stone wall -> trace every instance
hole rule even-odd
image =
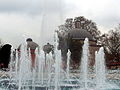
[[[73,45],[70,46],[75,46],[75,47],[71,47],[72,49],[71,55],[75,55],[76,57],[74,57],[72,58],[72,62],[71,65],[73,65],[73,66],[79,66],[80,63],[81,61],[80,57],[77,57],[77,54],[73,54],[76,53],[76,51],[79,51],[79,50],[76,50],[76,48],[78,49],[78,47],[82,47],[84,43],[84,40],[73,40],[73,42],[72,43]],[[100,45],[96,45],[96,41],[89,41],[89,65],[92,66],[95,64],[95,51],[98,51],[101,46]],[[75,43],[78,43],[78,44],[75,44]],[[80,52],[77,53],[80,54]],[[82,55],[79,55],[82,56]],[[83,52],[81,51],[81,52]],[[83,58],[81,57],[81,58]],[[81,46],[80,45],[81,45]],[[82,50],[82,49],[81,49]],[[82,53],[81,53],[82,54]],[[74,64],[74,65],[73,65]],[[76,64],[76,65],[75,65]]]
[[[89,49],[90,57],[89,56],[90,63],[89,61],[90,66],[93,66],[95,63],[95,52],[98,51],[101,46],[99,45],[90,45]]]

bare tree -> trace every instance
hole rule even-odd
[[[110,61],[111,60],[112,61],[116,61],[116,62],[120,61],[120,25],[116,28],[114,29],[116,30],[110,30],[108,34],[106,34],[102,35],[102,43],[105,48],[106,54],[107,55],[106,58]]]

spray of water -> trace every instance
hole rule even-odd
[[[95,62],[96,68],[95,66],[96,70],[96,82],[97,88],[101,89],[99,88],[105,88],[106,81],[105,83],[106,79],[106,72],[105,63],[104,54],[104,50],[102,46],[97,54],[97,51],[96,54],[96,64]]]
[[[87,37],[84,42],[82,55],[81,66],[81,74],[80,72],[82,79],[82,80],[84,83],[84,88],[87,89],[88,77],[88,64],[89,50],[89,42]]]
[[[59,84],[60,80],[60,76],[61,66],[61,55],[60,51],[57,50],[58,42],[57,33],[55,33],[55,90],[60,90],[60,82]]]

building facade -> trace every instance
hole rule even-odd
[[[93,66],[95,62],[95,51],[98,51],[101,46],[99,45],[97,45],[97,41],[89,31],[90,29],[94,29],[92,28],[91,28],[90,24],[91,24],[89,20],[87,20],[83,17],[78,17],[74,19],[74,22],[73,19],[67,19],[65,25],[61,25],[65,27],[63,28],[58,31],[58,35],[59,41],[58,49],[61,50],[62,59],[65,65],[67,64],[67,60],[68,56],[67,58],[68,49],[71,53],[70,58],[71,58],[70,63],[73,68],[78,68],[80,65],[82,54],[82,47],[84,43],[85,38],[88,38],[89,40],[89,62],[90,66]]]

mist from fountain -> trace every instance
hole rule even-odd
[[[82,80],[83,83],[84,81],[84,89],[87,89],[88,85],[87,86],[88,80],[88,64],[89,50],[89,42],[87,37],[84,42],[82,56],[81,63],[80,67],[81,65],[81,73],[80,73]]]
[[[47,0],[41,0],[41,4],[42,2],[41,7],[41,18],[40,33],[40,37],[39,35],[40,39],[39,37],[40,46],[42,46],[46,43],[52,41],[50,42],[54,43],[53,36],[51,39],[51,35],[55,34],[54,33],[54,29],[55,31],[56,27],[60,25],[60,23],[63,23],[64,21],[63,15],[66,14],[65,13],[64,11],[64,14],[63,13],[63,7],[64,9],[63,5],[65,1],[63,0],[57,0],[53,1]],[[52,4],[52,8],[51,6]],[[47,32],[49,33],[46,33]]]
[[[95,71],[94,76],[97,76],[93,78],[95,79],[88,79],[90,78],[89,69],[89,56],[90,58],[89,53],[89,40],[86,38],[84,42],[82,56],[81,63],[80,67],[81,67],[80,79],[82,83],[81,86],[82,84],[82,88],[79,89],[82,90],[109,90],[107,89],[112,90],[112,89],[114,90],[114,88],[120,88],[114,84],[110,84],[110,83],[106,81],[106,74],[107,76],[106,71],[105,56],[104,52],[104,48],[102,47],[101,47],[98,52],[95,53]]]
[[[71,74],[70,65],[70,52],[68,53],[67,68],[68,69],[64,70],[62,68],[61,53],[57,49],[58,42],[57,35],[55,35],[54,54],[51,53],[46,55],[46,62],[45,59],[45,53],[41,50],[36,49],[35,54],[36,52],[36,64],[35,68],[32,68],[31,61],[31,59],[29,49],[27,52],[27,48],[25,43],[24,42],[21,46],[21,50],[20,57],[17,56],[19,56],[17,52],[16,55],[16,59],[14,63],[12,59],[10,65],[11,68],[8,74],[10,76],[5,79],[0,79],[0,83],[1,82],[7,79],[9,82],[9,84],[6,89],[7,90],[12,86],[12,90],[53,90],[92,90],[105,90],[110,88],[110,90],[115,88],[119,88],[116,85],[110,84],[106,81],[106,71],[105,66],[104,51],[102,47],[97,54],[96,52],[96,60],[95,65],[96,71],[93,75],[97,77],[92,77],[95,79],[89,79],[90,75],[88,72],[89,72],[89,49],[89,42],[87,38],[85,39],[83,47],[83,52],[81,64],[80,68],[81,72],[82,73],[75,73],[79,76],[75,76],[72,72]],[[110,87],[110,86],[114,86],[115,87]],[[54,58],[52,57],[54,56]],[[16,65],[13,65],[14,64]],[[14,66],[16,67],[13,67]],[[100,78],[101,77],[103,78]]]
[[[38,80],[41,85],[45,84],[42,82],[44,82],[43,77],[44,79],[44,75],[45,61],[44,53],[41,49],[40,54],[36,53],[36,63],[38,67],[37,66],[38,70],[37,69],[38,76]]]
[[[27,51],[27,47],[25,44],[21,45],[21,51],[20,56],[21,54],[20,58],[19,62],[20,60],[19,64],[20,66],[19,67],[18,76],[17,74],[18,80],[18,88],[19,86],[18,90],[21,90],[23,84],[27,82],[26,81],[30,79],[31,75],[31,60],[30,62],[29,57]]]
[[[95,65],[96,73],[96,87],[97,89],[101,89],[105,88],[106,80],[106,70],[105,66],[106,68],[105,64],[105,60],[104,55],[105,57],[104,52],[104,50],[102,46],[97,54],[96,52],[96,58],[95,63],[96,61]]]
[[[68,56],[67,61],[67,67],[66,71],[68,79],[70,79],[70,58],[71,52],[69,50],[67,56]]]
[[[119,90],[119,87],[113,83],[112,84],[107,81],[107,73],[105,61],[105,56],[104,49],[105,48],[101,47],[98,52],[95,53],[96,58],[95,61],[95,65],[96,79],[96,89],[99,90],[113,89],[114,90],[114,89],[117,90],[115,89]]]
[[[55,50],[55,62],[54,67],[55,65],[54,69],[55,67],[55,90],[60,90],[60,79],[61,65],[61,55],[60,51],[57,50],[58,42],[57,33],[55,33],[55,39],[54,37],[55,41],[55,46],[54,44]]]

